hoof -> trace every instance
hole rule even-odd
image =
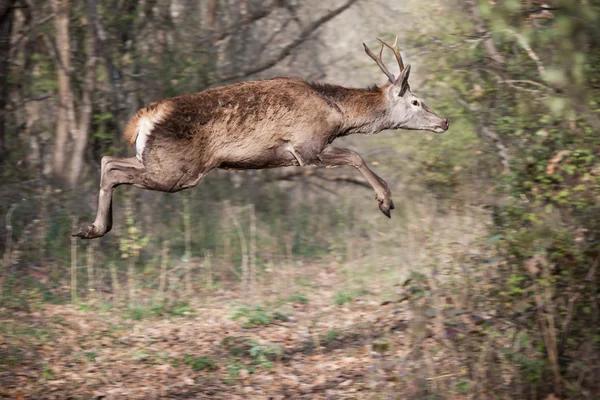
[[[394,208],[392,203],[391,205],[387,206],[383,203],[381,203],[380,202],[379,207],[383,214],[389,218],[391,218],[390,210]]]
[[[379,207],[382,213],[389,218],[391,218],[390,211],[391,210],[395,209],[395,207],[393,201],[389,193],[380,197],[378,194],[375,199],[379,202]]]
[[[73,232],[71,236],[75,237],[79,237],[83,239],[92,239],[97,238],[103,236],[103,234],[99,234],[95,229],[94,225],[92,224],[89,224],[85,225],[81,225],[78,229]]]

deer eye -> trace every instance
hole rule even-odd
[[[411,103],[413,106],[419,106],[419,102],[416,100],[412,100]]]

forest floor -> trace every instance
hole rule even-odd
[[[21,399],[243,399],[410,399],[427,397],[426,388],[441,384],[451,389],[444,394],[447,399],[461,399],[461,382],[466,372],[454,358],[432,350],[441,346],[434,329],[417,327],[406,302],[397,302],[407,272],[394,271],[393,260],[378,260],[377,266],[365,268],[364,262],[351,266],[336,264],[311,264],[302,267],[303,273],[282,273],[268,284],[256,282],[252,294],[244,294],[238,285],[210,290],[187,302],[158,307],[112,309],[88,304],[73,305],[39,304],[27,312],[16,312],[0,321],[0,398]],[[415,347],[415,335],[422,337]]]

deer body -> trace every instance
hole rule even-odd
[[[357,118],[356,113],[343,112],[353,104],[339,104],[325,93],[324,87],[333,95],[341,93],[348,99],[355,96],[357,102],[368,96],[367,90],[310,84],[298,78],[276,78],[266,80],[246,82],[222,88],[211,89],[197,94],[179,96],[150,105],[140,112],[141,117],[132,128],[132,139],[137,135],[136,144],[137,158],[144,163],[161,166],[163,176],[166,160],[162,160],[162,152],[179,155],[173,161],[178,162],[183,157],[190,168],[195,164],[230,169],[260,169],[299,165],[299,157],[305,165],[312,164],[327,144],[331,143],[336,137],[348,134],[351,130],[375,133],[386,128],[385,124],[375,127],[372,122],[374,113],[384,113],[379,88],[371,89],[370,94],[373,100]]]
[[[125,136],[136,149],[136,157],[121,159],[103,156],[98,210],[94,224],[83,225],[72,235],[90,239],[105,235],[112,228],[112,190],[122,184],[130,184],[141,188],[169,192],[175,192],[196,186],[207,173],[214,168],[233,169],[258,169],[308,165],[327,166],[350,165],[358,169],[374,189],[381,211],[388,217],[394,207],[387,184],[371,170],[357,153],[332,146],[332,142],[338,137],[356,133],[374,134],[386,129],[425,129],[443,133],[448,127],[448,122],[427,109],[411,92],[407,82],[410,68],[401,66],[401,74],[396,81],[381,61],[381,51],[378,59],[365,47],[368,54],[374,58],[390,79],[390,85],[365,89],[352,89],[339,86],[309,83],[299,78],[278,78],[238,83],[228,86],[209,89],[200,93],[180,96],[155,102],[140,110],[129,122],[125,130]]]

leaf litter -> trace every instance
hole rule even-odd
[[[3,318],[3,326],[13,328],[0,331],[0,398],[33,399],[93,398],[98,399],[164,399],[168,398],[219,399],[369,399],[381,394],[407,396],[416,384],[403,382],[412,379],[417,359],[406,330],[411,320],[411,313],[406,305],[383,303],[381,281],[363,282],[364,289],[349,302],[339,305],[334,302],[335,289],[346,285],[345,277],[334,269],[313,264],[305,273],[313,279],[310,290],[305,287],[299,301],[287,302],[277,310],[287,318],[273,318],[274,313],[262,317],[266,323],[255,325],[231,317],[232,307],[241,297],[239,288],[223,289],[206,293],[201,300],[189,303],[195,312],[188,317],[156,316],[139,320],[125,319],[119,310],[80,310],[76,306],[43,304],[40,310],[30,313],[19,313]],[[268,298],[291,298],[288,292],[284,296],[270,288],[256,288],[253,298],[265,305]],[[440,353],[435,362],[452,370],[457,368],[456,363]],[[435,340],[425,334],[421,347],[436,346]],[[272,309],[255,308],[256,313],[270,313]]]

